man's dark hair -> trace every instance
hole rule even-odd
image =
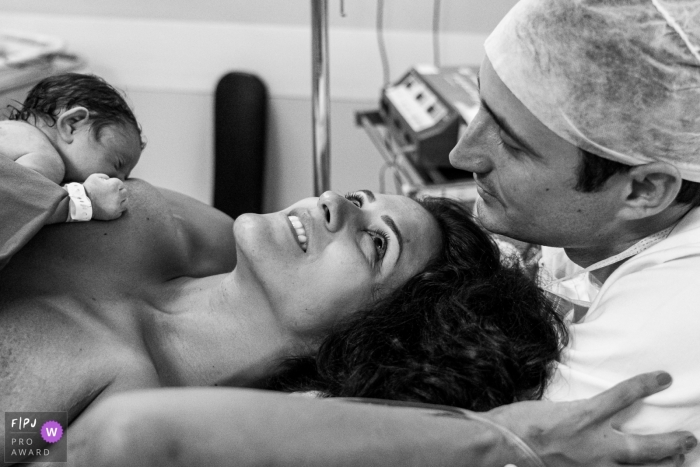
[[[618,173],[624,173],[630,170],[631,166],[627,165],[601,157],[579,148],[582,158],[578,171],[578,177],[576,190],[583,192],[593,192],[601,189],[607,180],[614,175]],[[689,204],[694,207],[700,206],[700,183],[693,182],[686,180],[682,180],[681,186],[675,201],[681,204]]]
[[[56,125],[56,119],[61,111],[70,109],[77,106],[85,107],[90,112],[91,130],[98,142],[103,128],[112,125],[122,125],[133,128],[141,138],[141,129],[132,111],[121,93],[101,78],[95,75],[74,73],[64,73],[45,78],[33,87],[29,92],[20,109],[10,106],[12,110],[9,119],[14,120],[27,121],[30,117],[48,119],[51,125]],[[142,139],[141,145],[143,149],[144,144]]]
[[[460,203],[446,198],[429,198],[420,202],[439,224],[442,238],[441,249],[424,270],[370,308],[352,314],[334,328],[321,344],[317,355],[285,360],[281,372],[269,381],[268,388],[287,391],[318,390],[329,396],[374,398],[447,405],[482,411],[519,400],[540,398],[567,337],[566,328],[543,293],[513,262],[503,262],[498,248]]]

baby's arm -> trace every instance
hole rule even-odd
[[[45,134],[39,129],[26,122],[16,121],[0,121],[0,155],[8,158],[43,175],[55,183],[60,184],[64,177],[65,167],[61,157]]]

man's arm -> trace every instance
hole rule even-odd
[[[503,467],[508,464],[524,467],[539,465],[526,457],[526,451],[518,447],[516,435],[540,457],[543,465],[552,467],[637,465],[681,465],[682,455],[694,447],[695,439],[688,431],[647,437],[624,434],[611,427],[611,417],[633,402],[668,387],[670,379],[664,380],[665,373],[652,373],[633,378],[592,399],[561,403],[537,401],[512,404],[487,413],[473,415],[487,420],[471,420],[453,416],[439,407],[424,409],[360,404],[333,400],[316,400],[263,391],[239,389],[164,389],[120,394],[93,408],[69,431],[69,460],[76,465],[108,466],[239,466],[270,465],[301,466],[370,465]],[[676,461],[656,462],[676,455]]]
[[[195,277],[200,277],[233,271],[236,264],[236,251],[233,233],[233,219],[227,215],[186,195],[162,188],[157,188],[167,201],[175,218],[179,224],[181,234],[184,238],[191,271],[188,275]]]

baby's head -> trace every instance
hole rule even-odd
[[[29,92],[21,108],[13,110],[10,119],[26,121],[40,128],[49,138],[61,156],[66,168],[65,181],[83,182],[91,173],[102,173],[124,180],[136,164],[145,145],[141,136],[141,130],[132,111],[120,92],[97,76],[77,73],[66,73],[49,77],[41,81]]]

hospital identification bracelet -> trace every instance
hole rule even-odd
[[[92,205],[83,185],[79,183],[68,183],[62,187],[68,192],[69,198],[69,211],[66,222],[81,222],[90,221],[92,217]]]

